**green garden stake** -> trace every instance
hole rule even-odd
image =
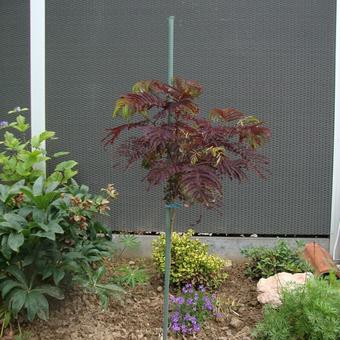
[[[168,336],[169,312],[169,292],[170,278],[171,256],[171,229],[172,221],[174,210],[177,206],[176,204],[168,204],[165,206],[166,210],[166,238],[165,261],[164,288],[164,295],[163,318],[163,340],[167,340]],[[174,16],[170,16],[168,19],[168,80],[168,84],[171,85],[173,77],[173,65],[174,43]],[[169,114],[169,123],[171,123],[171,118]]]

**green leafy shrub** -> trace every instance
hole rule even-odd
[[[63,298],[63,282],[67,283],[78,282],[80,276],[87,276],[90,288],[93,280],[89,275],[89,268],[98,267],[105,257],[111,256],[114,248],[111,238],[111,230],[96,219],[97,215],[108,213],[110,200],[116,198],[117,192],[111,184],[104,190],[105,196],[90,194],[88,186],[76,184],[72,177],[78,172],[73,168],[77,163],[71,160],[59,163],[51,174],[45,178],[43,170],[39,167],[39,163],[50,159],[41,146],[43,142],[53,137],[54,133],[46,132],[27,140],[27,131],[29,126],[21,114],[22,110],[16,109],[19,115],[14,123],[0,122],[0,128],[5,130],[0,157],[0,195],[0,285],[2,301],[1,316],[6,323],[11,317],[17,318],[19,313],[25,314],[28,320],[32,321],[36,316],[44,320],[48,318],[49,305],[46,296],[59,299]],[[13,128],[23,134],[21,138],[16,137],[8,130]],[[98,287],[92,291],[101,293]],[[59,153],[55,157],[66,154]]]
[[[340,285],[334,282],[330,284],[325,280],[310,279],[305,286],[300,286],[292,290],[284,290],[282,294],[282,304],[278,309],[268,306],[265,309],[263,321],[256,326],[253,336],[257,339],[262,340],[335,340],[340,339]]]
[[[26,108],[22,108],[18,107],[8,113],[13,114],[17,114],[16,120],[10,123],[6,121],[0,121],[0,129],[5,130],[1,144],[3,145],[3,150],[0,154],[0,181],[7,183],[13,183],[21,180],[25,180],[26,184],[31,184],[38,178],[45,175],[43,169],[38,165],[45,161],[67,155],[69,152],[59,152],[49,157],[46,151],[42,146],[47,141],[55,138],[55,132],[51,131],[45,131],[40,134],[29,139],[27,137],[30,127],[22,113],[29,110]],[[77,162],[70,160],[59,163],[47,181],[54,181],[66,184],[68,180],[77,174],[77,170],[73,170]],[[11,128],[21,134],[21,138],[17,137],[14,133],[10,132]]]
[[[171,263],[170,283],[177,286],[187,283],[191,283],[195,285],[202,284],[208,287],[216,288],[227,278],[227,274],[224,270],[225,266],[225,261],[221,258],[217,256],[208,254],[208,245],[204,244],[200,241],[192,238],[193,234],[193,230],[189,230],[182,235],[173,231],[172,236]],[[162,235],[153,242],[153,258],[156,265],[163,274],[165,270],[165,235]]]
[[[115,281],[120,284],[124,286],[128,286],[133,288],[137,286],[138,285],[146,285],[149,280],[150,279],[148,273],[144,270],[146,269],[131,266],[127,265],[126,265],[119,267],[117,270],[117,274],[114,278]]]
[[[280,272],[286,272],[293,273],[311,271],[310,266],[301,258],[302,244],[298,243],[298,247],[295,249],[290,248],[286,241],[280,240],[274,248],[257,247],[240,250],[241,252],[248,260],[246,271],[246,275],[252,278],[257,279],[264,277],[266,278]]]

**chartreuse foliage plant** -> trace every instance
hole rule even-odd
[[[267,306],[264,313],[264,319],[256,327],[253,334],[254,338],[260,340],[336,340],[340,339],[340,285],[333,274],[333,278],[329,281],[322,279],[309,279],[305,286],[298,286],[294,289],[284,290],[282,296],[282,305],[278,308]]]
[[[77,184],[73,177],[78,171],[73,169],[77,163],[71,160],[57,164],[54,171],[46,177],[40,169],[39,163],[50,159],[41,146],[44,141],[53,138],[54,132],[44,132],[27,140],[29,126],[22,115],[26,109],[16,109],[12,113],[19,114],[14,123],[0,122],[0,128],[4,132],[0,156],[0,176],[2,184],[0,184],[0,287],[2,304],[0,311],[4,326],[8,325],[12,318],[17,318],[20,314],[31,321],[38,317],[46,321],[49,315],[49,298],[63,299],[63,283],[78,282],[80,277],[88,279],[88,285],[93,292],[106,295],[113,290],[122,291],[118,286],[101,287],[99,281],[102,277],[96,270],[105,257],[111,256],[114,250],[110,229],[96,219],[99,214],[107,214],[110,201],[117,197],[117,192],[112,184],[103,190],[103,195],[92,195],[87,186]],[[106,305],[106,298],[101,301]],[[60,152],[53,157],[61,156]],[[16,135],[21,132],[21,138]]]
[[[204,244],[200,241],[193,238],[193,230],[188,230],[186,233],[182,234],[175,232],[172,233],[171,265],[170,280],[171,284],[175,286],[181,286],[187,283],[190,283],[196,286],[201,285],[212,288],[216,288],[227,278],[227,274],[224,270],[226,266],[225,260],[217,256],[208,254],[208,245]],[[153,242],[153,259],[156,265],[161,272],[164,273],[165,267],[165,235],[163,234]]]
[[[302,255],[303,247],[303,243],[297,243],[297,247],[294,249],[289,246],[287,242],[283,240],[279,240],[274,248],[258,247],[243,249],[241,251],[248,261],[246,271],[245,270],[246,275],[254,279],[258,279],[263,277],[266,278],[280,272],[296,273],[301,272],[312,271],[312,269],[304,259]]]
[[[105,139],[106,144],[114,144],[123,131],[136,130],[133,135],[120,145],[119,153],[127,158],[129,165],[138,161],[147,172],[146,178],[150,185],[164,184],[165,188],[164,200],[168,203],[179,200],[187,204],[199,203],[209,207],[219,206],[223,195],[221,181],[225,177],[241,181],[247,178],[247,172],[253,172],[262,177],[266,174],[267,159],[256,151],[270,137],[270,130],[259,120],[253,116],[247,116],[235,109],[231,108],[224,109],[216,108],[211,110],[207,118],[201,114],[198,106],[195,102],[196,98],[201,94],[202,88],[197,82],[174,77],[172,86],[156,80],[139,81],[133,86],[132,91],[122,96],[117,100],[113,115],[122,117],[128,123],[108,129],[108,134]]]
[[[51,156],[47,156],[46,150],[42,146],[44,142],[55,138],[55,132],[51,131],[45,131],[37,136],[34,136],[30,139],[26,139],[29,132],[30,126],[23,115],[28,109],[18,107],[8,113],[12,115],[17,114],[16,119],[12,122],[0,121],[0,128],[5,131],[3,135],[3,140],[0,142],[3,146],[3,150],[0,154],[0,181],[7,183],[13,183],[23,179],[28,183],[32,184],[37,178],[44,175],[43,170],[38,166],[41,162],[67,155],[69,152],[58,152]],[[54,181],[66,184],[68,180],[78,173],[74,168],[78,163],[74,161],[70,160],[59,163],[47,181]],[[21,134],[21,139],[16,136],[15,131]]]

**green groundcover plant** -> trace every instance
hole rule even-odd
[[[113,280],[123,286],[125,286],[135,288],[136,286],[145,285],[149,282],[150,278],[149,275],[145,269],[141,267],[137,267],[128,265],[124,265],[119,267],[116,271],[116,275],[114,276]]]
[[[46,321],[49,315],[49,298],[63,299],[63,284],[87,279],[92,290],[104,295],[113,290],[120,291],[119,286],[102,287],[98,281],[102,276],[102,270],[96,269],[105,257],[111,256],[114,249],[109,228],[97,220],[95,216],[108,213],[110,201],[116,198],[117,193],[112,184],[103,190],[104,195],[92,195],[86,185],[78,185],[74,179],[76,162],[71,160],[58,163],[53,171],[46,178],[40,162],[67,155],[63,151],[49,157],[42,146],[44,142],[54,138],[54,132],[46,131],[28,139],[29,127],[22,113],[28,110],[17,108],[9,113],[18,115],[13,123],[0,122],[0,127],[3,134],[0,153],[0,244],[0,268],[1,314],[4,328],[11,318],[17,318],[21,314],[31,321],[38,317]],[[107,306],[107,300],[104,296],[101,301]]]
[[[183,234],[172,232],[172,243],[171,256],[172,260],[171,264],[170,281],[173,286],[180,286],[186,283],[191,283],[197,286],[201,284],[211,288],[217,288],[227,278],[227,274],[225,271],[225,260],[217,256],[208,254],[208,245],[204,244],[200,241],[193,238],[193,230],[189,230]],[[158,269],[163,273],[165,269],[165,235],[163,234],[153,242],[153,259]]]
[[[336,340],[340,339],[340,284],[332,274],[330,282],[323,279],[310,279],[305,286],[299,286],[294,289],[284,290],[282,296],[282,305],[278,308],[267,306],[264,313],[264,319],[256,327],[253,334],[254,338],[260,340]]]
[[[246,258],[248,262],[245,274],[252,278],[257,279],[264,277],[266,278],[280,272],[298,273],[299,272],[312,271],[311,267],[306,262],[301,255],[303,246],[301,243],[297,243],[297,248],[295,249],[291,248],[286,241],[280,240],[275,247],[271,248],[261,247],[242,249],[241,252]]]

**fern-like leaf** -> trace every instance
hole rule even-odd
[[[237,109],[231,108],[222,109],[218,108],[215,108],[211,110],[209,114],[210,118],[214,121],[222,121],[226,122],[231,121],[238,120],[245,117],[245,115]]]
[[[148,112],[147,111],[154,107],[161,108],[165,106],[165,101],[156,95],[149,93],[129,93],[124,95],[117,100],[115,108],[113,112],[113,116],[116,117],[119,113],[123,118],[128,119],[134,114],[138,112],[144,115]]]
[[[190,200],[198,202],[208,207],[210,207],[218,204],[222,195],[222,189],[220,179],[216,172],[215,168],[205,165],[199,164],[194,166],[187,166],[183,172],[179,181],[183,196],[190,198]]]

